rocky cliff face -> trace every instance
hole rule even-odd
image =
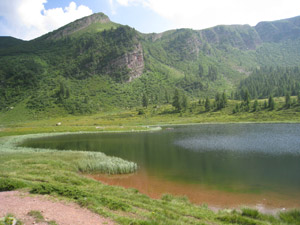
[[[132,80],[141,76],[143,72],[144,68],[144,62],[143,49],[141,43],[138,43],[138,44],[134,46],[132,51],[128,52],[121,56],[113,60],[106,69],[108,73],[112,74],[117,70],[124,67],[128,69],[129,77],[128,82],[131,82]]]

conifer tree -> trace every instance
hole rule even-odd
[[[286,108],[290,108],[291,106],[291,97],[288,91],[285,96],[285,106]]]
[[[258,102],[256,98],[253,104],[253,109],[254,113],[256,111],[258,111]]]
[[[182,107],[181,97],[178,89],[175,89],[174,95],[173,99],[172,106],[174,106],[177,111],[181,111]]]
[[[148,98],[147,94],[144,93],[142,99],[142,103],[143,107],[147,108],[148,106]]]
[[[271,109],[269,110],[274,110],[275,106],[275,102],[272,95],[270,95],[269,98],[268,103],[268,107]]]
[[[209,98],[207,96],[205,103],[205,108],[206,112],[210,111],[211,106]]]

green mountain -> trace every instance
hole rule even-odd
[[[167,31],[163,33],[143,34],[132,28],[111,22],[107,16],[102,13],[98,13],[75,21],[57,30],[30,41],[24,41],[9,37],[0,37],[0,111],[9,111],[12,107],[36,113],[42,112],[79,114],[84,113],[91,113],[116,107],[132,107],[141,105],[143,95],[148,95],[150,105],[170,102],[176,88],[184,92],[191,98],[204,98],[225,90],[228,94],[255,84],[243,81],[260,73],[254,71],[267,67],[289,68],[299,66],[300,62],[300,17],[271,22],[262,22],[253,27],[245,25],[218,26],[203,30],[182,29]],[[298,83],[300,74],[293,74],[290,79],[292,83]],[[258,92],[256,96],[265,96]]]

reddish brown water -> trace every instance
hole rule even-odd
[[[195,184],[174,182],[157,178],[157,177],[150,176],[144,171],[140,171],[135,174],[127,175],[88,175],[88,177],[98,180],[106,184],[120,186],[127,188],[135,188],[140,192],[156,199],[160,199],[162,195],[167,193],[179,196],[187,196],[191,202],[198,204],[208,203],[206,204],[220,208],[232,207],[236,207],[245,205],[250,206],[262,206],[269,209],[276,208],[300,208],[300,196],[281,195],[277,193],[268,192],[259,194],[241,193],[222,191],[207,187],[199,184]]]

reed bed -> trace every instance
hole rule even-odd
[[[127,161],[120,158],[108,156],[103,153],[100,152],[94,153],[89,152],[85,154],[85,159],[81,160],[78,164],[78,170],[81,172],[89,172],[87,173],[96,172],[108,174],[123,174],[132,173],[136,171],[137,169],[137,165],[136,163]]]
[[[134,173],[138,167],[136,163],[127,161],[117,157],[108,156],[101,152],[76,151],[72,150],[63,150],[64,153],[68,152],[70,154],[78,154],[80,155],[75,162],[75,166],[79,172],[90,173],[120,174]],[[29,134],[31,135],[16,136],[12,136],[0,138],[0,154],[11,153],[23,153],[46,152],[51,153],[55,152],[58,153],[63,151],[52,149],[32,148],[19,146],[24,140],[31,138],[37,138],[45,136],[51,136],[59,134]],[[62,133],[61,135],[65,135],[70,133]]]

